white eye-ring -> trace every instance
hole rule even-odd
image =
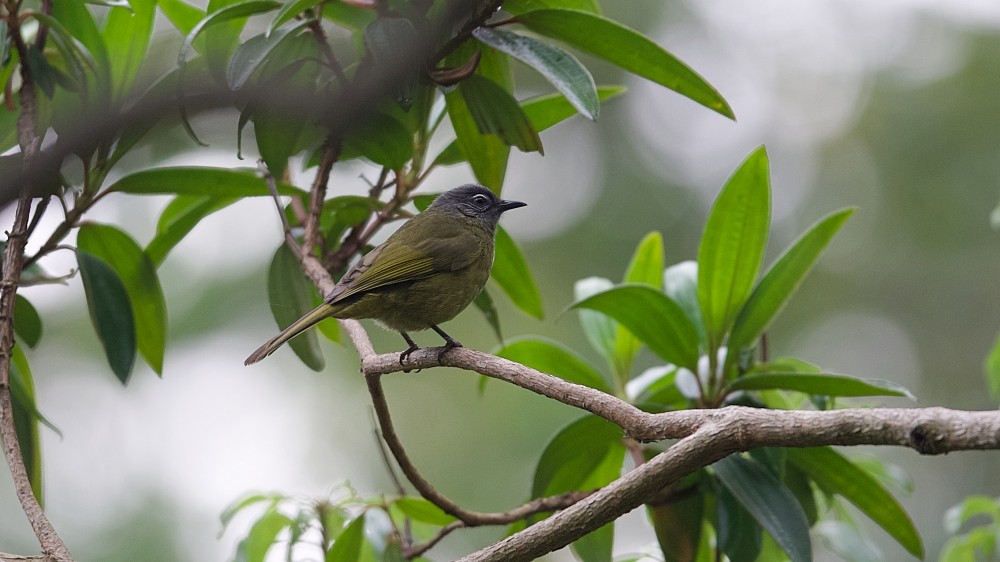
[[[488,204],[489,200],[485,195],[479,194],[472,198],[474,205],[479,208],[485,208]]]

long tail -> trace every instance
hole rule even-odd
[[[313,326],[322,320],[332,316],[334,312],[333,308],[329,304],[323,303],[291,324],[273,338],[266,342],[250,355],[245,361],[244,365],[250,365],[260,361],[272,353],[287,341]]]

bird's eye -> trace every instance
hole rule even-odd
[[[485,208],[489,205],[489,200],[486,196],[481,194],[476,194],[472,199],[473,204],[478,208]]]

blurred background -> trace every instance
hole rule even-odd
[[[504,217],[504,224],[523,247],[544,297],[546,317],[542,322],[521,315],[493,285],[506,337],[533,333],[559,340],[604,366],[586,344],[574,313],[565,313],[576,279],[593,275],[619,280],[636,242],[652,229],[665,236],[667,264],[693,258],[709,206],[728,176],[755,146],[766,144],[772,164],[773,228],[767,263],[818,218],[845,205],[859,208],[769,334],[772,355],[793,354],[833,371],[894,381],[911,389],[920,402],[886,401],[888,405],[991,409],[981,366],[1000,329],[1000,233],[989,226],[1000,194],[1000,3],[990,0],[792,1],[606,1],[606,15],[649,34],[715,85],[738,115],[734,123],[667,90],[588,59],[599,83],[627,83],[630,92],[606,104],[597,124],[577,118],[542,134],[547,156],[513,154],[504,195],[530,205]],[[276,491],[304,498],[327,496],[346,480],[364,497],[394,489],[376,445],[369,401],[352,349],[326,343],[327,369],[311,373],[287,349],[251,369],[242,366],[243,357],[276,331],[266,300],[266,266],[282,235],[272,203],[264,198],[232,206],[204,221],[171,255],[160,270],[172,327],[162,380],[140,364],[127,388],[111,375],[89,321],[78,277],[65,286],[29,287],[23,292],[41,311],[45,332],[41,346],[29,353],[41,410],[64,434],[43,433],[48,513],[79,560],[226,560],[250,523],[241,518],[220,538],[219,513],[247,493]],[[398,431],[418,467],[440,490],[476,510],[502,510],[527,497],[535,464],[547,440],[581,413],[492,380],[480,395],[478,377],[456,370],[391,375],[385,382]],[[921,532],[932,561],[945,540],[942,513],[968,494],[1000,495],[1000,452],[970,452],[926,459],[909,450],[861,448],[848,453],[879,457],[903,467],[915,482],[912,494],[901,498]],[[257,155],[235,158],[236,112],[205,116],[194,125],[213,150],[197,150],[178,132],[150,143],[129,166],[190,165],[248,166]],[[142,244],[149,240],[165,200],[114,195],[90,219],[121,224]],[[0,552],[36,553],[38,546],[17,504],[8,476],[0,477]],[[447,561],[502,536],[502,528],[455,532],[428,555]],[[498,343],[480,314],[470,309],[447,328],[469,347],[491,351]],[[616,554],[636,552],[655,540],[640,509],[619,522]],[[362,192],[377,172],[357,162],[335,167],[331,193]],[[465,165],[436,171],[425,188],[440,192],[472,177]],[[180,39],[162,21],[161,44],[153,48],[170,64]],[[888,561],[909,557],[879,529],[869,529]],[[377,350],[400,350],[398,336],[372,329]],[[43,265],[54,275],[76,266],[67,251]],[[531,91],[548,91],[542,81],[522,66],[517,79]],[[434,336],[419,334],[418,341],[437,346]],[[566,552],[546,559],[571,560]]]

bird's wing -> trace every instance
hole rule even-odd
[[[460,223],[443,222],[429,235],[413,241],[402,242],[403,236],[396,236],[411,223],[405,225],[385,242],[364,256],[344,277],[327,297],[326,301],[331,304],[355,295],[390,285],[417,280],[441,272],[458,270],[470,264],[482,251],[478,237],[469,233]]]

